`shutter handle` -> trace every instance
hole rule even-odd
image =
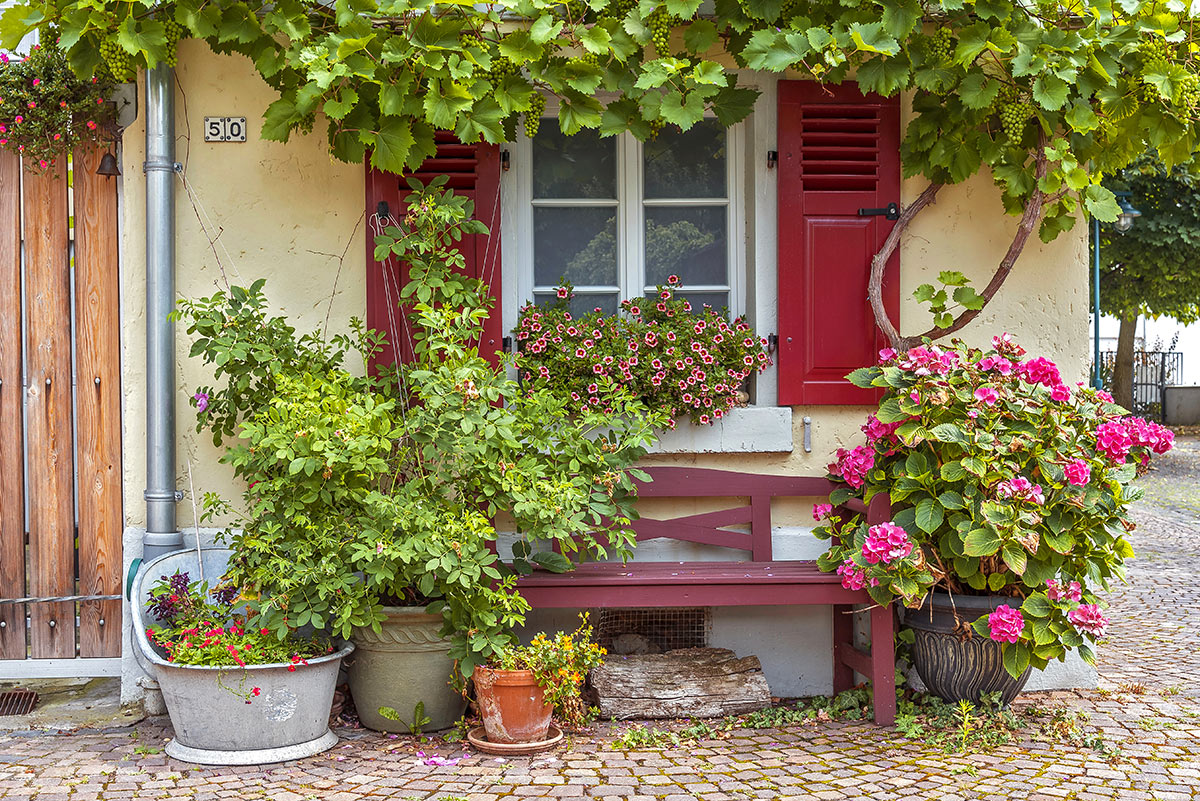
[[[768,354],[774,354],[778,348],[779,336],[774,333],[770,333],[767,338],[768,343],[767,350]]]
[[[858,216],[862,217],[871,216],[883,216],[889,220],[898,220],[900,215],[899,205],[893,201],[883,208],[858,208]]]

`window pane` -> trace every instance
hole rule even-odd
[[[723,207],[645,207],[645,225],[646,285],[666,284],[669,275],[678,275],[686,291],[688,286],[709,285],[724,286],[728,284],[727,256],[727,209]]]
[[[686,132],[681,132],[672,126],[662,129],[656,138],[645,143],[643,148],[645,168],[644,183],[644,197],[649,199],[668,198],[723,198],[727,197],[726,180],[726,130],[714,119],[705,119]]]
[[[569,305],[569,310],[573,318],[577,319],[599,307],[604,315],[616,315],[618,306],[618,295],[615,291],[610,293],[596,294],[584,294],[576,293]],[[553,292],[535,292],[535,303],[539,306],[547,306],[552,304],[558,299]]]
[[[617,286],[616,207],[534,207],[534,284],[540,286],[558,286],[564,277],[576,286]]]
[[[572,136],[565,136],[554,121],[547,120],[541,127],[532,144],[533,197],[537,199],[567,198],[572,199],[616,199],[616,138],[601,139],[597,131],[585,129]]]

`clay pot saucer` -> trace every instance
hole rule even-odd
[[[483,726],[475,727],[468,732],[467,739],[473,747],[482,752],[497,755],[519,756],[537,753],[551,749],[560,743],[564,737],[563,733],[557,726],[551,725],[548,732],[548,738],[539,742],[505,744],[486,741]]]

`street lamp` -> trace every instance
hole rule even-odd
[[[1093,217],[1093,251],[1094,255],[1093,276],[1094,332],[1094,362],[1093,385],[1096,389],[1102,389],[1100,344],[1100,221]],[[1124,234],[1131,229],[1137,217],[1143,215],[1129,201],[1130,191],[1114,192],[1120,211],[1117,220],[1112,224],[1118,233]]]

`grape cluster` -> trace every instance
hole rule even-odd
[[[524,130],[527,137],[531,139],[535,137],[539,129],[542,115],[546,107],[546,97],[539,92],[535,92],[531,99],[531,107],[524,115]]]
[[[1138,45],[1138,51],[1143,60],[1143,73],[1165,73],[1169,69],[1173,54],[1169,45],[1164,39],[1154,38],[1141,41]],[[1157,87],[1150,83],[1144,81],[1142,87],[1142,100],[1147,103],[1160,103],[1162,99]]]
[[[114,80],[124,83],[136,81],[136,69],[132,57],[111,38],[105,38],[100,45],[100,52],[103,60]]]
[[[660,118],[649,121],[650,132],[649,139],[656,139],[659,133],[665,126],[665,122]]]
[[[1193,111],[1200,102],[1200,77],[1190,72],[1187,76],[1180,80],[1180,84],[1177,90],[1176,101],[1179,105]]]
[[[929,38],[930,57],[934,64],[943,65],[951,63],[953,59],[954,45],[953,37],[949,28],[940,28]]]
[[[601,55],[596,53],[586,52],[586,51],[575,59],[571,59],[571,61],[576,61],[582,64],[597,67],[603,67]]]
[[[493,83],[497,83],[506,76],[516,76],[520,74],[520,67],[506,57],[501,56],[492,60],[492,68],[490,72],[490,76]]]
[[[602,19],[607,18],[624,19],[630,11],[637,7],[637,0],[610,0],[608,6],[597,15]]]
[[[670,37],[673,27],[677,24],[677,20],[674,16],[667,14],[661,5],[653,11],[647,21],[651,32],[651,41],[658,56],[663,57],[670,55]]]
[[[166,46],[166,54],[165,61],[168,67],[174,68],[177,64],[177,47],[178,43],[186,31],[186,29],[172,18],[167,18],[164,23]]]
[[[1010,85],[1003,85],[997,97],[994,107],[1000,119],[1001,127],[1005,136],[1013,143],[1019,143],[1033,114],[1033,108],[1027,99],[1023,98],[1018,87]]]

